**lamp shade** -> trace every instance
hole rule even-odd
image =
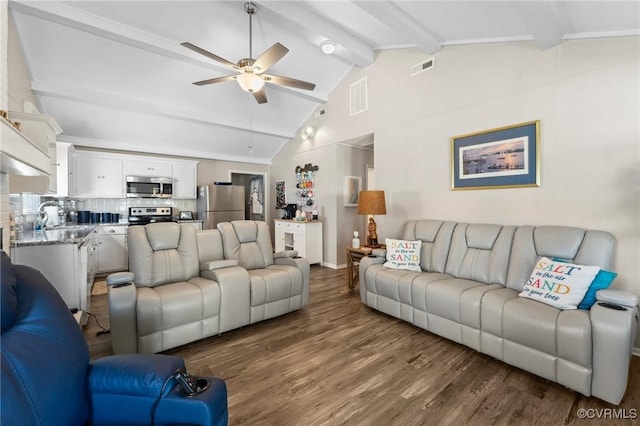
[[[385,200],[384,191],[380,190],[369,190],[365,191],[360,191],[359,195],[358,208],[358,214],[367,215],[382,215],[386,214],[386,207]]]

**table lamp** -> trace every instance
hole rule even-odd
[[[360,191],[358,205],[358,214],[367,215],[372,215],[369,219],[367,241],[366,247],[376,248],[380,246],[378,239],[376,230],[377,226],[373,216],[374,215],[386,214],[386,209],[384,191],[380,190],[369,190],[365,191]]]

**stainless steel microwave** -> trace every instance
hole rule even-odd
[[[128,198],[172,198],[173,194],[173,178],[152,177],[128,176],[126,178],[126,193]]]

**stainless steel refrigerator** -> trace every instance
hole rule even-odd
[[[244,186],[230,185],[206,185],[198,188],[198,198],[197,202],[198,208],[198,219],[203,220],[203,229],[215,229],[220,222],[229,222],[235,220],[245,220],[245,190]]]

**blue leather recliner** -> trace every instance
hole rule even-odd
[[[210,385],[206,390],[188,397],[174,379],[175,371],[184,367],[184,361],[178,357],[163,355],[115,355],[89,363],[89,351],[81,329],[56,290],[39,271],[26,266],[13,264],[5,253],[1,252],[1,394],[0,418],[3,425],[151,425],[183,424],[226,426],[228,418],[226,385],[222,379],[208,378]]]

